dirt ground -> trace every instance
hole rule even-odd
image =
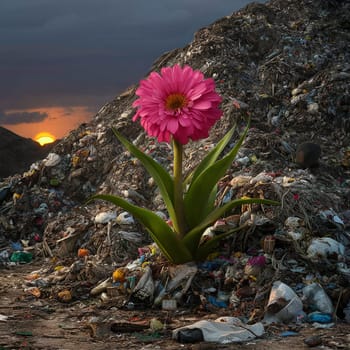
[[[36,263],[24,265],[13,266],[0,269],[0,349],[55,349],[66,350],[79,348],[87,350],[110,349],[251,349],[262,350],[266,349],[285,350],[292,346],[296,349],[305,349],[309,347],[303,341],[311,336],[317,336],[321,343],[316,349],[350,349],[350,324],[340,323],[330,329],[317,329],[307,325],[271,325],[265,328],[266,332],[261,339],[257,339],[243,344],[216,344],[203,342],[195,344],[181,344],[171,338],[171,330],[180,326],[193,323],[202,318],[209,318],[213,319],[222,315],[190,313],[186,312],[171,312],[159,310],[121,310],[111,305],[104,305],[98,300],[91,298],[84,301],[74,301],[70,303],[61,303],[48,294],[37,298],[26,290],[25,278],[31,272],[41,267]],[[165,331],[155,332],[147,328],[152,317],[162,321],[165,326]],[[137,324],[140,329],[126,329],[114,333],[110,326],[117,323],[126,325]],[[292,336],[282,336],[283,331],[292,331],[296,334]]]

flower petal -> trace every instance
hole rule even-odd
[[[179,125],[178,119],[174,118],[167,120],[167,129],[171,134],[175,134],[177,132]]]
[[[193,70],[190,66],[186,65],[183,67],[177,64],[172,67],[165,67],[161,69],[160,73],[152,72],[149,77],[141,81],[136,93],[139,98],[133,103],[133,107],[138,108],[133,118],[133,122],[140,118],[141,124],[149,135],[157,137],[159,142],[170,142],[172,137],[182,144],[188,143],[190,139],[195,140],[202,138],[208,137],[209,130],[222,115],[222,111],[218,108],[222,98],[215,91],[215,83],[213,79],[205,79],[203,73],[197,70]],[[184,96],[184,101],[178,105],[178,108],[169,108],[169,96],[180,96]]]
[[[206,100],[201,100],[199,101],[194,104],[194,108],[202,110],[203,108],[203,110],[211,108],[212,105],[210,101]]]

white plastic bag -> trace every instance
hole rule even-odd
[[[221,317],[215,320],[202,320],[195,323],[191,325],[175,329],[172,334],[173,339],[177,339],[177,335],[179,331],[186,329],[200,329],[203,334],[203,340],[209,342],[214,342],[223,344],[227,344],[235,342],[241,342],[250,340],[263,335],[264,333],[264,327],[262,323],[257,323],[252,325],[248,325],[244,324],[241,320],[235,317]]]
[[[303,314],[303,304],[301,300],[298,296],[289,286],[284,283],[280,281],[274,282],[271,290],[266,313],[264,319],[266,323],[280,322],[284,323],[295,322],[299,315]],[[280,309],[278,308],[278,304],[282,304],[281,303],[286,305]]]
[[[332,314],[334,310],[331,300],[322,287],[322,286],[317,283],[313,283],[303,288],[303,294],[306,302],[311,305],[317,308],[317,311],[324,313]]]

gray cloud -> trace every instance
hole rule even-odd
[[[143,77],[148,71],[155,59],[165,52],[185,45],[192,40],[194,33],[200,28],[239,9],[251,1],[207,0],[127,0],[29,0],[1,0],[0,23],[0,109],[5,110],[55,106],[86,105],[98,108],[125,88]],[[1,116],[0,123],[4,120]]]
[[[14,125],[22,123],[33,123],[40,122],[44,120],[48,117],[48,114],[43,112],[14,112],[8,113],[0,111],[0,124]]]

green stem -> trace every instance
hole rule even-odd
[[[175,230],[179,235],[181,239],[185,236],[186,232],[186,228],[184,208],[183,195],[183,188],[182,169],[182,165],[183,149],[182,144],[173,139],[173,144],[174,160],[173,165],[174,187],[174,204],[175,212],[177,219]]]

